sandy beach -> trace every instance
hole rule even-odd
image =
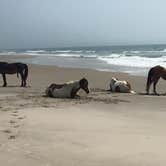
[[[98,71],[89,69],[83,69],[61,68],[54,66],[45,66],[28,64],[29,68],[28,87],[24,88],[19,87],[21,81],[14,75],[7,75],[8,87],[0,87],[0,163],[4,166],[11,166],[15,165],[20,166],[99,166],[148,166],[166,166],[165,150],[166,128],[166,115],[165,102],[166,98],[164,94],[166,90],[165,86],[166,82],[160,80],[156,90],[163,94],[159,96],[149,95],[144,95],[145,91],[146,77],[131,76],[127,74]],[[91,92],[87,96],[82,90],[80,93],[81,99],[58,99],[45,97],[44,93],[47,86],[52,83],[63,83],[72,80],[76,80],[85,77],[88,79]],[[135,94],[128,94],[112,93],[108,92],[110,79],[114,76],[120,79],[127,80],[131,83],[132,87],[137,93]],[[10,57],[2,55],[1,60],[10,61]],[[1,78],[1,84],[3,83]]]

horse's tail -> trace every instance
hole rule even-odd
[[[24,73],[24,78],[26,82],[28,75],[28,65],[25,64]]]
[[[19,78],[19,72],[17,70],[17,78]]]
[[[146,86],[146,92],[149,93],[149,88],[152,81],[153,70],[152,69],[154,68],[151,68],[148,73],[148,76]]]

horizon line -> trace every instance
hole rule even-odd
[[[31,47],[24,48],[26,47],[22,48],[0,48],[0,50],[18,50],[33,49],[50,49],[52,48],[57,49],[61,49],[76,48],[88,48],[103,47],[120,47],[135,46],[155,46],[164,45],[162,46],[166,45],[166,43],[161,43],[163,44],[121,44],[105,45],[97,45],[81,46],[82,45],[78,46],[72,46],[56,47],[33,47],[29,48]]]

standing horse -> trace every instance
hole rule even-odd
[[[28,66],[26,64],[22,63],[14,63],[0,62],[0,74],[2,74],[3,80],[4,82],[3,87],[6,87],[7,86],[6,75],[7,74],[13,74],[17,73],[17,77],[19,77],[19,73],[21,77],[21,87],[25,87],[26,86],[26,82],[28,75]]]
[[[156,87],[157,82],[159,81],[160,77],[164,79],[165,81],[166,79],[166,69],[164,67],[157,65],[159,66],[156,66],[150,69],[148,73],[147,83],[146,86],[146,90],[147,94],[149,94],[149,90],[152,83],[153,83],[153,90],[154,94],[158,95],[157,94]]]

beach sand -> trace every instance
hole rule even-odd
[[[15,165],[20,166],[103,166],[148,166],[166,166],[166,160],[165,156],[166,150],[166,146],[165,142],[166,138],[166,98],[164,94],[166,90],[166,82],[160,81],[157,87],[159,92],[163,94],[159,96],[149,95],[144,95],[145,91],[146,77],[131,76],[127,74],[120,73],[104,72],[87,69],[82,69],[60,68],[52,66],[29,65],[28,88],[23,88],[19,87],[21,81],[14,75],[7,75],[8,87],[4,88],[0,86],[0,162],[2,166],[11,166]],[[83,77],[86,77],[89,81],[91,92],[87,95],[82,91],[80,91],[81,99],[60,99],[48,98],[43,95],[46,87],[53,82],[62,83],[71,80],[75,80]],[[109,82],[112,76],[122,79],[128,80],[137,94],[129,94],[111,93],[105,90],[109,89]],[[7,60],[7,57],[2,57],[1,59]],[[2,78],[0,83],[2,84]]]

